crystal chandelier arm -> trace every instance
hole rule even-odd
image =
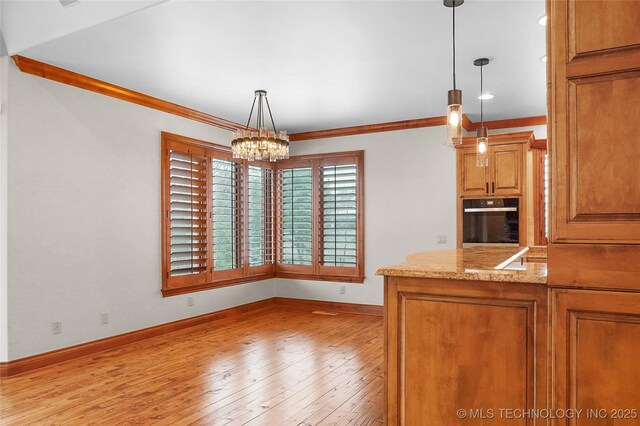
[[[249,129],[249,126],[250,122],[254,109],[256,101],[256,96],[254,96],[254,100],[252,105],[249,117],[247,121],[246,128]]]
[[[263,104],[262,98],[263,100],[262,94],[258,94],[258,108],[256,122],[256,128],[259,130],[262,126],[262,117],[261,119],[262,111],[262,102]]]
[[[265,95],[265,99],[269,114],[272,124],[274,131],[277,135],[278,132],[273,119],[270,107],[268,100],[268,99]]]

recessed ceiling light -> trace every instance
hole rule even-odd
[[[547,55],[545,55],[541,57],[540,60],[541,61],[545,63],[547,62]]]
[[[546,26],[547,22],[547,17],[548,16],[544,15],[538,19],[538,24],[542,26]]]
[[[479,96],[478,99],[485,100],[493,99],[494,97],[494,95],[492,94],[486,93]]]

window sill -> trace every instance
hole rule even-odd
[[[230,279],[216,281],[209,283],[187,286],[182,287],[166,288],[162,288],[162,296],[167,297],[201,291],[234,285],[255,282],[273,278],[276,276],[273,272],[268,274],[249,276],[245,277]]]
[[[167,297],[196,292],[218,288],[240,284],[255,282],[275,278],[293,279],[315,281],[319,281],[342,282],[363,284],[365,277],[363,276],[327,275],[321,275],[294,273],[279,272],[260,275],[250,276],[239,278],[215,281],[210,283],[201,284],[189,286],[162,289],[162,296]]]
[[[357,276],[335,275],[329,275],[325,274],[321,275],[312,274],[294,273],[278,272],[275,276],[276,278],[295,279],[303,280],[322,281],[344,282],[351,283],[363,283],[365,278],[364,276]]]

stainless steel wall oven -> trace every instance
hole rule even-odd
[[[494,199],[471,199],[463,200],[463,245],[469,246],[476,244],[519,244],[519,198],[496,198]]]

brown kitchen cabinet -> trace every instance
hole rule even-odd
[[[478,167],[476,161],[476,137],[464,137],[462,145],[457,147],[457,193],[458,197],[457,214],[457,245],[460,249],[463,245],[462,212],[462,199],[495,198],[518,198],[520,215],[519,223],[520,245],[532,245],[534,238],[533,230],[529,232],[528,222],[535,222],[527,216],[537,214],[539,210],[535,210],[533,204],[533,198],[527,195],[533,191],[533,156],[530,151],[536,141],[533,131],[489,135],[488,160],[488,167]],[[531,179],[526,178],[530,175]]]
[[[521,195],[522,191],[523,178],[522,174],[525,165],[524,152],[522,144],[516,144],[512,145],[502,145],[490,146],[489,154],[489,171],[491,183],[490,191],[492,195],[508,196]]]
[[[476,152],[475,137],[464,137],[462,146],[458,150],[458,196],[464,198],[492,197],[494,196],[505,197],[521,196],[524,192],[524,175],[527,165],[526,155],[529,145],[535,141],[533,132],[520,132],[516,133],[490,135],[488,151],[489,163],[487,167],[478,167],[476,163]]]
[[[552,289],[552,329],[554,373],[551,384],[555,408],[562,409],[583,409],[582,416],[573,423],[565,419],[557,419],[551,424],[556,426],[619,425],[640,425],[640,363],[637,358],[640,353],[640,294],[619,292],[560,289]]]
[[[476,152],[475,147],[465,147],[458,152],[458,158],[460,174],[460,192],[461,196],[479,197],[487,195],[490,189],[489,186],[487,168],[483,167],[477,167],[476,162]]]
[[[640,2],[603,0],[581,1],[548,1],[550,51],[548,64],[551,83],[549,110],[552,118],[549,129],[551,161],[553,172],[551,194],[555,207],[551,225],[553,243],[584,244],[640,244],[640,135],[635,128],[640,109]]]
[[[547,289],[545,285],[415,278],[386,276],[385,281],[386,345],[386,413],[388,425],[468,425],[472,423],[509,426],[542,425],[547,422],[501,418],[497,410],[501,408],[515,408],[528,409],[547,407],[547,337]],[[492,409],[494,418],[482,420],[474,416],[491,416]],[[459,409],[464,409],[467,417],[459,416]]]
[[[547,70],[550,89],[548,98],[550,171],[549,250],[549,283],[555,285],[640,291],[640,134],[635,129],[635,120],[640,114],[640,1],[593,0],[589,1],[564,0],[560,1],[547,1],[547,29],[548,53]]]

